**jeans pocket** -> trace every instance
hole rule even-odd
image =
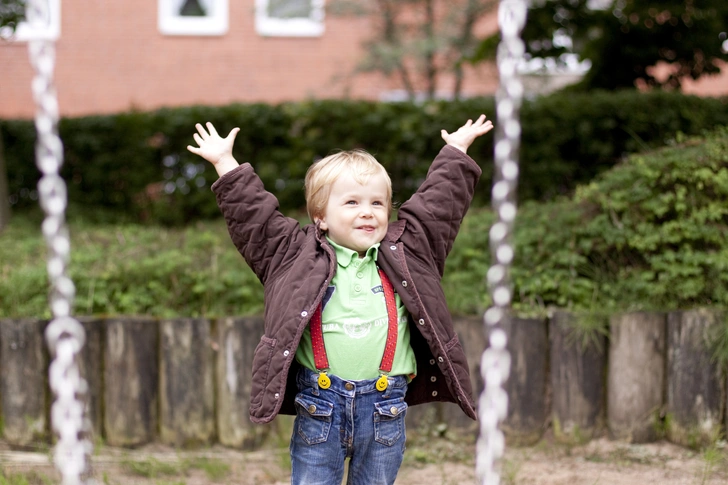
[[[374,426],[375,441],[386,446],[392,446],[405,434],[405,417],[408,406],[401,397],[397,399],[389,400],[375,403]]]
[[[332,422],[333,404],[322,399],[305,394],[299,393],[295,399],[297,414],[295,422],[295,429],[299,436],[309,445],[322,443],[327,441]]]

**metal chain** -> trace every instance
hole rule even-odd
[[[66,273],[66,267],[69,261],[70,245],[65,219],[67,201],[66,186],[59,174],[63,161],[63,146],[57,131],[59,115],[57,98],[53,80],[55,57],[55,46],[53,40],[30,40],[29,45],[29,54],[35,73],[32,83],[32,90],[36,106],[35,123],[37,132],[36,153],[36,163],[42,175],[38,184],[40,204],[45,214],[41,229],[48,248],[47,267],[50,285],[49,301],[52,318],[44,334],[53,360],[49,369],[49,384],[56,398],[51,408],[51,422],[58,439],[54,452],[54,462],[61,475],[63,485],[80,484],[90,474],[87,463],[93,447],[88,439],[90,426],[85,416],[85,398],[87,394],[87,383],[80,374],[77,357],[85,342],[85,333],[83,327],[71,314],[76,287]],[[46,27],[50,12],[48,0],[28,0],[26,7],[26,19],[33,31],[42,32]]]
[[[510,268],[514,255],[512,232],[517,210],[515,196],[519,171],[518,158],[521,130],[519,116],[523,92],[523,85],[517,69],[523,59],[525,46],[519,35],[526,22],[527,0],[500,0],[498,19],[502,37],[498,48],[497,63],[500,76],[499,88],[496,97],[496,126],[494,156],[495,170],[492,191],[492,206],[498,218],[489,231],[492,264],[487,273],[487,278],[492,305],[483,315],[489,343],[482,356],[481,367],[484,389],[479,400],[480,435],[477,444],[476,471],[481,484],[496,485],[500,482],[500,461],[505,451],[505,437],[498,424],[506,418],[508,407],[508,397],[503,385],[508,378],[510,367],[510,355],[506,347],[507,337],[502,325],[507,320],[512,298],[512,288],[510,282]]]

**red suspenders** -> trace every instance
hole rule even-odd
[[[398,330],[398,316],[393,286],[388,278],[382,270],[378,268],[384,293],[388,319],[388,328],[385,346],[380,366],[381,376],[377,381],[376,386],[379,391],[385,390],[388,384],[386,373],[391,372],[397,342]],[[319,373],[318,383],[320,388],[327,389],[330,385],[330,380],[325,371],[329,366],[323,338],[322,323],[322,305],[319,305],[309,323],[314,357],[314,363]]]

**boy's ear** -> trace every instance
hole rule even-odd
[[[319,217],[314,217],[314,222],[319,225],[319,227],[322,231],[326,231],[328,228],[326,223],[324,219]]]

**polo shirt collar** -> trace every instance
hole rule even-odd
[[[326,235],[327,240],[335,250],[337,264],[345,268],[349,266],[354,259],[360,259],[357,251],[341,246],[334,242]],[[367,250],[364,260],[371,260],[376,262],[378,254],[378,249],[381,243],[376,243]]]

